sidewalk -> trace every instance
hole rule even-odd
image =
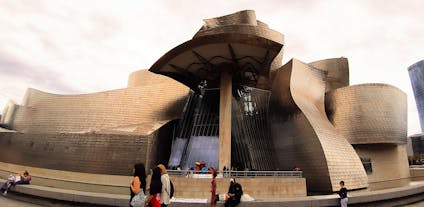
[[[44,206],[28,203],[8,198],[4,196],[0,196],[0,203],[2,207],[44,207]]]

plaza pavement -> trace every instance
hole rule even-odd
[[[3,207],[42,207],[44,206],[28,203],[26,203],[21,201],[15,200],[8,198],[6,197],[8,196],[2,196],[1,194],[0,199],[0,206]]]
[[[9,198],[4,196],[0,196],[0,206],[3,207],[45,207],[45,206],[28,203],[12,199]],[[401,206],[404,207],[424,207],[424,201],[422,201],[417,203]],[[169,206],[172,207],[172,204]]]

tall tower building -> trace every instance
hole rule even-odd
[[[410,66],[408,69],[409,74],[415,98],[419,116],[421,128],[422,131],[424,131],[424,60],[422,60]]]

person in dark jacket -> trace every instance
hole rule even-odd
[[[231,178],[230,181],[230,186],[228,192],[228,198],[225,203],[225,207],[234,207],[240,203],[243,192],[242,187],[239,183],[238,184],[234,178]]]
[[[340,203],[341,207],[347,207],[348,200],[347,195],[347,190],[344,185],[345,185],[344,181],[340,181],[340,187],[341,187],[339,192],[338,193],[340,197]]]

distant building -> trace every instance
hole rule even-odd
[[[418,134],[410,136],[410,137],[412,144],[413,155],[415,156],[424,155],[424,133],[420,133],[422,134]]]
[[[409,74],[411,82],[415,97],[415,99],[418,111],[419,118],[420,120],[421,130],[424,131],[424,60],[422,60],[410,66],[408,69]]]

